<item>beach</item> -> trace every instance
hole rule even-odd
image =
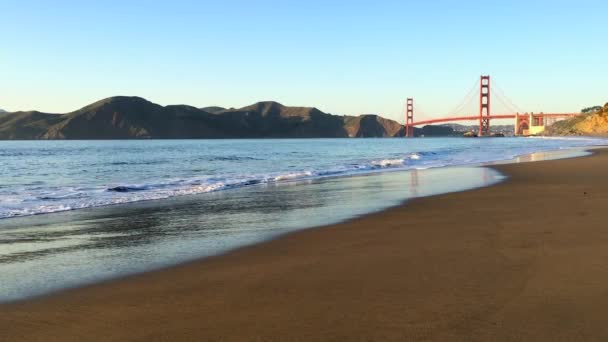
[[[595,150],[592,156],[567,159],[492,166],[509,177],[507,181],[490,187],[417,199],[381,212],[333,225],[291,233],[273,240],[178,266],[66,291],[24,301],[0,305],[0,341],[165,340],[279,341],[292,340],[389,340],[478,341],[545,340],[555,341],[606,340],[608,335],[605,319],[608,315],[608,212],[606,208],[608,192],[608,150]]]

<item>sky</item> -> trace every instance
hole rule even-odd
[[[416,115],[428,118],[445,116],[461,103],[482,74],[491,74],[493,86],[498,86],[517,107],[525,111],[569,112],[608,101],[608,2],[604,0],[500,1],[357,1],[277,0],[152,1],[61,1],[0,0],[0,108],[11,111],[26,110],[60,113],[72,111],[103,98],[118,95],[140,96],[158,104],[187,104],[199,107],[209,106],[240,107],[262,100],[274,100],[287,105],[316,107],[326,112],[353,115],[373,112],[402,122],[405,98],[415,98]]]

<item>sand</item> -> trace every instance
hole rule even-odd
[[[318,340],[343,341],[431,340],[436,341],[544,341],[608,340],[608,151],[600,150],[592,157],[495,166],[510,177],[509,181],[492,187],[414,200],[407,204],[345,223],[297,232],[271,241],[180,266],[77,289],[18,303],[0,305],[0,341],[168,340],[277,341]]]

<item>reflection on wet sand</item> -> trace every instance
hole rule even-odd
[[[0,288],[0,300],[8,300],[124,274],[143,271],[176,263],[190,259],[211,255],[297,229],[333,223],[389,207],[411,198],[477,187],[493,183],[502,177],[494,171],[484,168],[446,168],[398,172],[261,186],[253,186],[241,189],[156,201],[5,220],[0,221],[0,273],[4,275]]]

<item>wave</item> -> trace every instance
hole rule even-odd
[[[265,173],[235,174],[184,177],[175,179],[167,179],[160,175],[156,179],[142,184],[122,183],[94,186],[89,184],[78,187],[73,187],[46,189],[27,187],[20,189],[8,189],[3,195],[0,190],[0,218],[4,218],[51,213],[71,210],[169,198],[178,196],[202,194],[263,184],[273,184],[361,174],[397,170],[423,169],[470,164],[477,164],[511,159],[523,154],[560,149],[563,145],[558,146],[525,146],[507,147],[501,146],[489,151],[475,149],[470,146],[460,147],[446,146],[430,151],[407,152],[402,155],[396,154],[390,155],[386,158],[347,161],[342,158],[343,165],[327,166],[333,160],[326,159],[315,168],[300,170],[287,170]],[[592,145],[588,140],[567,140],[571,142],[568,147]],[[218,159],[234,161],[238,158],[229,155]]]
[[[555,140],[568,141],[589,142],[596,142],[601,138],[596,137],[584,136],[527,136],[529,137],[525,137],[525,139],[547,140]]]
[[[71,192],[61,195],[40,195],[21,200],[14,199],[21,205],[25,202],[37,202],[37,205],[29,205],[22,207],[0,207],[0,218],[6,218],[42,214],[88,208],[170,198],[178,196],[199,194],[263,184],[273,184],[305,180],[309,180],[378,171],[386,169],[404,168],[408,167],[408,160],[420,160],[420,154],[413,154],[404,159],[385,159],[376,161],[357,163],[321,170],[310,170],[285,172],[257,175],[245,175],[231,178],[211,177],[180,179],[167,182],[159,182],[143,184],[121,184],[102,188],[88,187],[88,193],[84,195],[82,190],[76,193]]]

